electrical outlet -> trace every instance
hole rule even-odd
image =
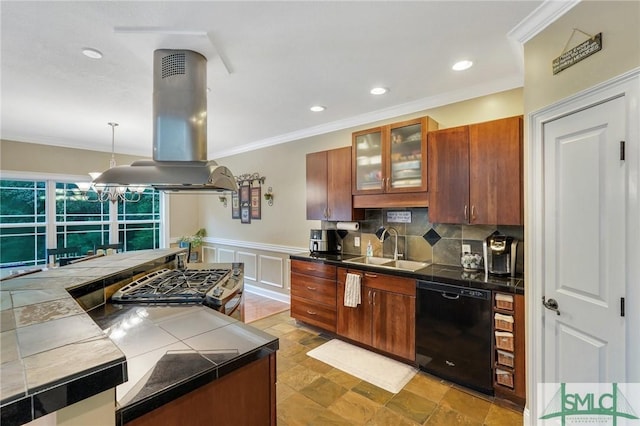
[[[356,247],[360,247],[360,237],[354,237],[354,246]]]
[[[468,244],[462,244],[462,254],[472,253],[471,252],[471,246]]]

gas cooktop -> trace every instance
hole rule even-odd
[[[170,303],[183,304],[200,304],[204,302],[220,302],[238,291],[242,281],[242,275],[240,269],[235,268],[231,269],[162,269],[146,275],[123,287],[112,296],[112,301],[122,303],[141,303],[164,304]]]

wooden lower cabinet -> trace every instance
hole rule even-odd
[[[494,384],[494,390],[496,397],[508,400],[522,407],[526,403],[525,338],[524,324],[525,308],[523,295],[493,292],[493,346],[494,364],[493,368]]]
[[[291,316],[298,320],[335,333],[336,329],[336,266],[326,265],[322,263],[291,260]]]
[[[216,425],[261,425],[276,426],[276,354],[272,353],[189,393],[169,402],[150,412],[127,423],[128,426],[185,425],[203,426]]]
[[[338,268],[337,317],[337,334],[376,349],[413,362],[415,361],[415,306],[416,284],[414,279],[405,278],[383,274]],[[347,272],[361,275],[362,303],[354,308],[344,306],[343,301],[346,282]]]

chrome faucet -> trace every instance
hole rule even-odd
[[[399,256],[398,251],[398,233],[396,229],[392,227],[387,228],[381,227],[382,231],[382,232],[379,236],[379,241],[384,242],[384,237],[387,233],[391,234],[392,230],[395,238],[394,251],[393,261],[397,261]],[[378,234],[379,230],[376,234]]]

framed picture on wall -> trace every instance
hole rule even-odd
[[[251,219],[257,219],[257,220],[261,219],[261,186],[251,187]]]
[[[245,223],[247,224],[251,223],[251,213],[250,206],[248,205],[244,205],[240,206],[240,217],[241,223]]]
[[[232,215],[232,219],[240,219],[240,208],[239,197],[238,192],[233,192],[232,195],[232,209],[231,207]]]
[[[248,185],[244,185],[240,187],[240,206],[249,206],[250,204],[250,191],[251,187]]]

